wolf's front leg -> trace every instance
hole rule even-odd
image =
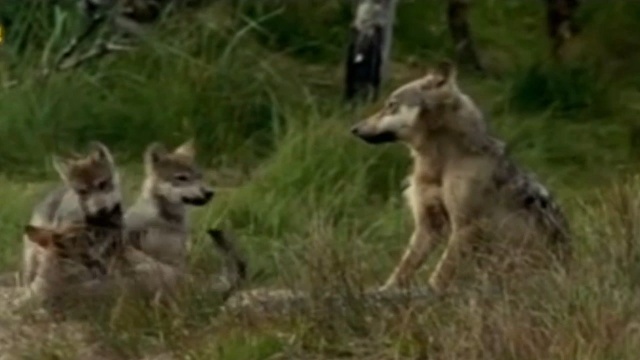
[[[446,250],[440,259],[429,280],[429,284],[436,292],[440,293],[444,291],[451,281],[455,274],[457,268],[460,264],[462,256],[471,246],[473,240],[477,237],[479,228],[475,225],[454,226],[454,224],[451,236],[448,242]]]
[[[409,246],[406,249],[399,263],[395,268],[390,276],[380,290],[385,291],[397,286],[403,287],[407,286],[410,279],[424,261],[426,257],[436,245],[438,241],[434,241],[433,237],[424,230],[416,229],[411,238]]]
[[[28,285],[35,279],[37,270],[39,266],[39,259],[37,255],[37,249],[33,245],[29,243],[25,240],[24,242],[22,270],[21,273],[21,283],[24,285]]]
[[[433,198],[427,206],[417,203],[414,207],[414,214],[415,228],[409,244],[404,253],[399,263],[396,267],[391,275],[381,289],[382,291],[387,290],[395,286],[406,287],[415,273],[424,262],[429,253],[439,244],[447,232],[448,224],[448,217],[440,199]]]

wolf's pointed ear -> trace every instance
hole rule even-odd
[[[48,247],[54,242],[55,232],[52,230],[31,225],[25,225],[24,232],[28,239],[33,242],[40,246],[44,247]]]
[[[425,83],[426,88],[442,88],[442,87],[455,85],[457,82],[457,67],[452,61],[448,60],[444,60],[439,62],[434,66],[430,68],[425,76],[425,79],[431,79]]]
[[[102,143],[98,141],[92,141],[89,145],[92,150],[94,159],[101,161],[105,161],[112,166],[115,166],[115,162],[111,153],[107,146]]]
[[[195,147],[195,143],[193,138],[191,138],[181,145],[174,150],[174,154],[177,154],[185,156],[192,159],[195,158],[196,152]]]
[[[147,148],[145,152],[144,159],[145,167],[148,172],[153,170],[159,161],[160,161],[167,155],[167,151],[164,145],[158,142],[150,144]]]
[[[52,158],[52,163],[54,168],[64,182],[68,182],[69,176],[70,161],[61,157],[58,155],[53,155]]]

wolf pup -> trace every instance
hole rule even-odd
[[[34,279],[25,288],[24,300],[30,301],[34,300],[46,310],[56,314],[62,314],[77,307],[89,300],[95,300],[99,303],[118,295],[124,290],[149,290],[152,295],[162,290],[157,283],[159,279],[166,279],[160,272],[167,271],[173,276],[175,273],[160,266],[150,267],[156,262],[122,241],[122,232],[109,231],[90,225],[75,223],[46,227],[29,225],[25,226],[25,241],[31,242],[39,251],[35,252],[39,265],[35,271]],[[113,245],[108,251],[97,253],[93,248],[94,243],[105,243]],[[129,277],[122,278],[123,274]]]
[[[55,227],[72,224],[85,224],[98,227],[121,228],[123,217],[121,203],[120,178],[112,154],[104,144],[93,141],[91,153],[83,157],[69,158],[62,158],[55,156],[53,163],[64,184],[50,192],[34,209],[29,224],[38,227]],[[38,264],[38,257],[36,253],[42,248],[36,246],[24,236],[23,267],[23,281],[27,284],[33,280]]]
[[[138,242],[135,246],[148,255],[161,262],[179,267],[186,265],[186,256],[189,237],[189,230],[187,222],[187,206],[202,206],[208,203],[214,195],[213,190],[205,183],[202,172],[195,162],[196,153],[193,141],[189,140],[170,153],[162,144],[156,143],[149,145],[144,155],[145,173],[145,178],[139,198],[125,213],[125,230],[128,238],[134,239]]]
[[[354,135],[370,144],[401,142],[408,146],[413,158],[413,171],[405,195],[414,219],[414,232],[401,260],[383,287],[405,286],[413,275],[440,241],[447,239],[446,248],[428,282],[437,291],[445,290],[465,254],[475,261],[486,258],[478,251],[484,249],[490,255],[506,254],[500,269],[491,274],[508,273],[523,264],[534,254],[543,261],[534,263],[549,265],[554,258],[565,264],[570,256],[570,236],[565,217],[546,188],[536,181],[532,175],[520,170],[507,156],[502,142],[489,136],[483,116],[470,97],[460,90],[457,83],[455,66],[447,61],[428,71],[426,76],[400,87],[389,96],[383,108],[373,115],[355,125],[351,130]]]
[[[25,240],[29,242],[40,251],[35,252],[39,266],[34,269],[33,278],[27,287],[29,297],[39,299],[46,306],[58,306],[60,301],[65,297],[70,286],[103,277],[107,274],[107,269],[102,259],[96,258],[91,250],[91,233],[86,231],[86,226],[81,224],[70,224],[52,228],[47,228],[31,225],[27,225],[24,230]]]
[[[47,228],[27,225],[24,231],[26,240],[31,242],[40,249],[38,253],[40,265],[32,282],[25,288],[20,300],[33,303],[56,315],[66,315],[69,310],[91,310],[91,305],[107,303],[125,293],[147,300],[160,301],[170,305],[186,280],[196,280],[187,273],[173,266],[161,263],[124,242],[116,233],[99,231],[96,227],[79,224],[73,224]],[[219,230],[207,231],[223,261],[222,273],[198,285],[220,294],[223,300],[229,297],[246,279],[247,264],[230,235]],[[108,253],[96,254],[92,249],[91,243],[102,242],[117,244],[116,248]]]

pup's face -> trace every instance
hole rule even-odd
[[[161,144],[155,143],[150,145],[147,149],[145,156],[145,166],[148,179],[152,180],[156,194],[173,203],[183,203],[188,205],[201,206],[207,204],[212,198],[214,193],[210,186],[204,180],[202,171],[196,163],[195,158],[196,154],[193,141],[188,141],[171,152],[168,152]]]
[[[118,173],[112,155],[106,146],[98,142],[92,142],[92,149],[88,155],[74,158],[66,158],[54,157],[54,166],[65,184],[76,193],[80,201],[80,205],[83,210],[88,221],[94,221],[98,222],[121,214],[121,194]]]

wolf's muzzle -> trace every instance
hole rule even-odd
[[[214,194],[215,193],[211,190],[206,189],[202,191],[202,196],[196,197],[184,197],[183,200],[184,203],[196,206],[202,206],[206,204],[213,198]]]
[[[352,127],[351,130],[352,135],[356,136],[366,142],[370,144],[380,144],[385,143],[394,142],[398,140],[397,135],[393,132],[389,131],[377,132],[370,132],[362,130],[361,126],[355,125],[357,126]]]

